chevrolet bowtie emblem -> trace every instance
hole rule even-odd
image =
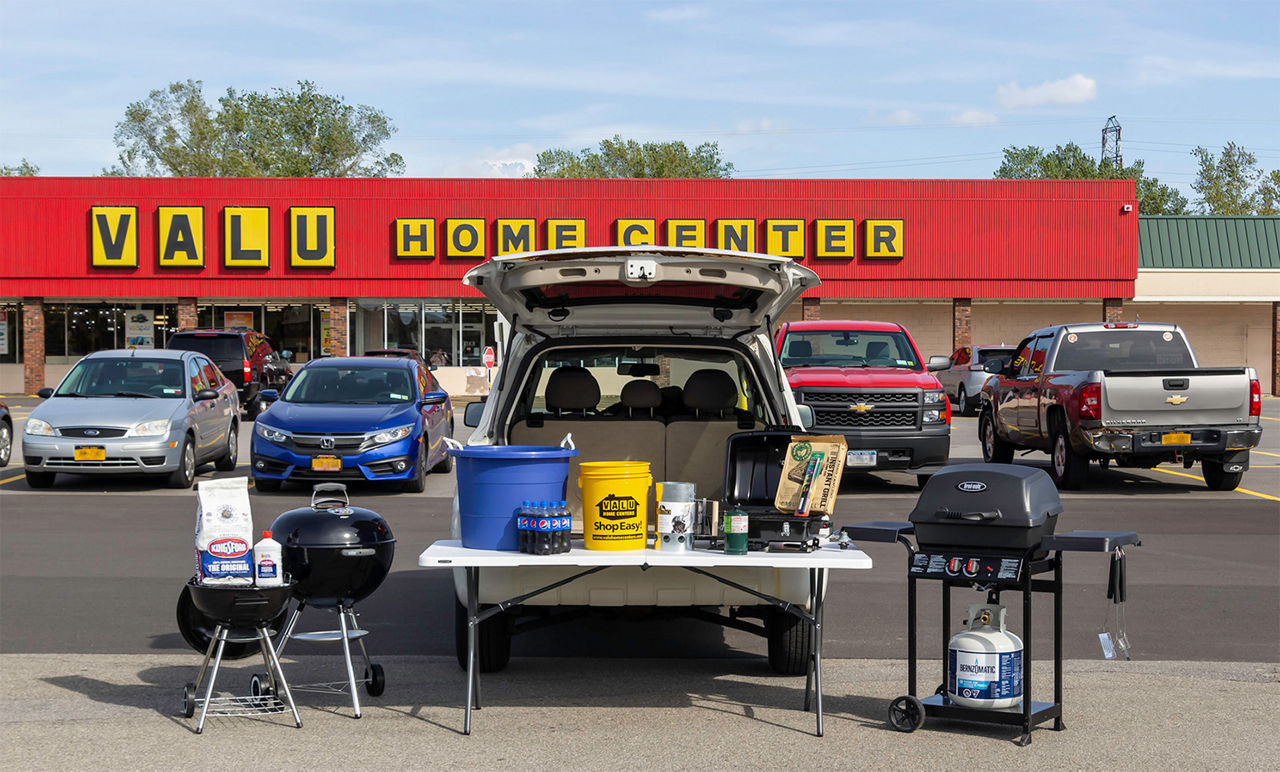
[[[861,403],[850,405],[848,409],[862,414],[872,410],[874,406],[859,402]]]
[[[1189,398],[1181,395],[1175,395],[1168,397],[1165,401],[1170,404],[1175,405],[1180,405],[1188,401]]]

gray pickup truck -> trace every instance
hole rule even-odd
[[[1012,358],[987,364],[987,371],[996,375],[985,384],[981,397],[979,433],[984,461],[1008,463],[1016,450],[1037,449],[1051,454],[1050,474],[1061,489],[1078,489],[1085,483],[1090,459],[1104,467],[1114,459],[1118,466],[1152,468],[1163,462],[1181,463],[1188,469],[1198,460],[1207,486],[1214,490],[1235,490],[1249,464],[1249,450],[1260,442],[1261,391],[1255,370],[1246,367],[1200,368],[1180,327],[1171,324],[1119,322],[1057,325],[1032,332],[1018,346]]]

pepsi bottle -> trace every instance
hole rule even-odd
[[[517,514],[518,544],[518,548],[520,552],[525,553],[530,552],[529,545],[530,536],[529,523],[529,519],[531,507],[531,502],[527,500],[522,502],[522,504]]]

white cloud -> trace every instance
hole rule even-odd
[[[979,127],[992,126],[998,124],[998,117],[991,113],[973,109],[969,109],[952,116],[947,120],[951,125],[962,127]]]
[[[1079,104],[1097,99],[1097,85],[1095,80],[1078,73],[1066,78],[1054,81],[1047,81],[1038,85],[1023,88],[1015,81],[997,88],[996,99],[1004,107],[1009,109],[1050,104]]]
[[[919,125],[924,122],[922,116],[914,110],[908,109],[898,109],[890,112],[883,116],[873,117],[870,121],[881,125],[898,126],[910,126]]]
[[[696,21],[708,17],[709,13],[706,8],[698,6],[676,6],[647,12],[645,17],[658,22],[675,24]]]
[[[432,163],[432,159],[407,159],[409,169],[406,176],[518,178],[533,172],[536,165],[536,156],[539,151],[532,144],[521,143],[503,148],[486,148],[470,158],[444,163]]]
[[[1229,60],[1197,58],[1177,58],[1154,55],[1145,55],[1136,58],[1132,64],[1138,82],[1144,84],[1168,84],[1194,80],[1218,79],[1239,80],[1274,79],[1280,78],[1280,60],[1261,57],[1235,57]]]

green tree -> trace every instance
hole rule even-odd
[[[1145,174],[1143,160],[1117,170],[1110,160],[1096,161],[1074,142],[1047,152],[1038,146],[1006,147],[1001,165],[994,174],[994,178],[1007,179],[1134,179],[1140,213],[1152,215],[1168,215],[1185,214],[1188,200],[1174,188],[1160,183],[1158,179]]]
[[[31,163],[24,157],[17,166],[12,166],[5,165],[0,167],[0,176],[39,176],[39,167]]]
[[[1195,203],[1202,213],[1230,216],[1273,215],[1277,213],[1280,195],[1280,171],[1265,172],[1258,166],[1256,156],[1241,146],[1230,141],[1217,156],[1204,147],[1198,147],[1191,153],[1200,162],[1197,177],[1191,186],[1198,196]]]
[[[151,92],[147,99],[129,104],[115,131],[115,142],[120,149],[118,165],[103,172],[109,175],[146,176],[379,177],[404,173],[404,159],[397,153],[383,153],[382,146],[396,130],[384,113],[366,105],[348,105],[340,98],[321,93],[311,81],[299,81],[297,91],[276,88],[269,93],[227,91],[214,109],[205,101],[200,80],[186,80]]]
[[[735,170],[733,164],[722,159],[717,142],[705,142],[690,150],[683,141],[653,142],[642,143],[616,135],[611,139],[601,140],[598,151],[586,148],[576,153],[567,149],[553,148],[539,153],[532,176],[541,178],[730,178]]]

